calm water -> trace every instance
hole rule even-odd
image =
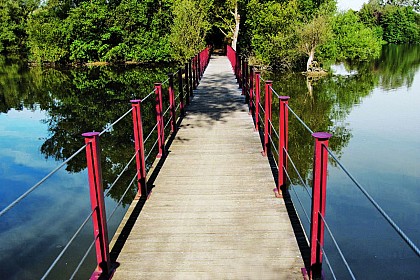
[[[381,60],[358,65],[344,65],[334,66],[337,75],[310,82],[301,74],[279,75],[271,74],[275,89],[280,93],[291,96],[290,105],[314,131],[329,131],[334,133],[329,145],[344,164],[417,245],[420,244],[420,126],[420,47],[385,47]],[[168,69],[156,68],[152,69],[136,68],[123,69],[97,68],[62,71],[25,67],[0,61],[0,132],[0,210],[7,205],[83,145],[82,133],[88,131],[100,131],[130,108],[128,100],[149,94],[153,82],[165,80]],[[4,279],[39,279],[71,236],[90,212],[90,207],[84,153],[81,154],[18,205],[0,219],[0,273]],[[420,260],[405,244],[337,166],[331,161],[329,168],[327,204],[327,220],[357,279],[417,279],[420,274]],[[101,139],[105,187],[112,182],[132,155],[131,120],[130,115]],[[290,153],[309,186],[311,181],[313,142],[309,133],[290,116]],[[51,279],[69,277],[92,240],[92,230],[90,224],[51,274]],[[310,208],[308,196],[292,171],[292,184],[290,192],[305,229],[309,228],[293,187],[309,214]],[[325,250],[338,279],[349,278],[336,250],[327,234]],[[107,199],[107,207],[112,211],[134,173],[131,167]],[[130,200],[128,196],[111,221],[112,235]],[[77,278],[86,279],[94,268],[95,258],[91,255]],[[144,108],[146,131],[153,126],[153,108]],[[331,274],[326,266],[325,275],[330,278]]]
[[[91,131],[100,131],[131,108],[129,100],[147,95],[153,88],[153,82],[166,80],[170,68],[138,68],[111,69],[106,67],[65,71],[58,71],[53,69],[27,68],[21,65],[1,61],[0,70],[0,209],[4,208],[85,144],[81,133]],[[90,212],[90,201],[88,189],[85,154],[83,151],[15,207],[0,218],[0,279],[39,279],[45,272]],[[104,187],[109,186],[113,182],[134,153],[132,134],[132,122],[130,114],[101,138]],[[67,279],[73,272],[89,246],[93,240],[93,231],[90,221],[85,228],[50,275],[50,279]],[[133,163],[105,200],[108,214],[114,209],[135,173]],[[113,235],[135,193],[135,185],[109,222],[110,229],[109,235]],[[154,124],[153,103],[146,104],[142,108],[145,131],[150,131]],[[76,279],[87,279],[95,267],[95,256],[91,253]]]
[[[314,131],[329,131],[334,135],[330,141],[330,147],[347,168],[415,243],[420,247],[420,53],[420,46],[406,47],[389,46],[384,48],[383,55],[378,61],[356,65],[337,64],[333,70],[339,75],[314,81],[308,81],[300,75],[275,76],[270,78],[279,81],[273,85],[279,93],[291,96],[290,105]],[[358,279],[418,279],[420,275],[420,260],[378,213],[352,182],[334,162],[330,160],[327,190],[327,209],[326,219],[351,268]],[[308,133],[291,115],[290,142],[290,153],[307,184],[311,184],[312,171],[313,141]],[[290,189],[291,195],[305,229],[309,234],[308,222],[298,200],[298,196],[307,213],[310,214],[309,196],[293,173],[293,185]],[[350,279],[335,247],[326,232],[326,252],[335,273],[339,279]],[[325,275],[331,279],[331,274],[326,267]]]

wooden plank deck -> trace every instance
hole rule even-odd
[[[302,279],[301,270],[304,266],[301,256],[283,200],[275,198],[273,191],[275,184],[267,158],[261,155],[261,143],[258,133],[254,131],[252,119],[235,82],[230,65],[226,57],[213,57],[207,69],[179,130],[169,149],[169,154],[155,181],[152,195],[143,208],[117,259],[119,265],[112,279]]]

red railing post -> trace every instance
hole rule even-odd
[[[252,115],[254,115],[255,112],[254,107],[253,100],[254,102],[254,71],[252,66],[250,66],[249,81],[249,106],[251,114]]]
[[[248,76],[247,78],[248,70],[248,65],[247,60],[245,57],[243,60],[243,65],[242,82],[242,95],[245,95],[245,100],[246,104],[248,103],[247,94],[247,90]]]
[[[189,73],[188,77],[189,75],[190,93],[190,99],[193,95],[193,89],[195,89],[193,83],[194,80],[192,66],[192,59],[190,59],[188,65],[189,69]]]
[[[241,64],[241,60],[238,52],[236,52],[236,66],[235,73],[237,81],[239,85],[239,88],[241,88],[240,74]]]
[[[194,56],[191,61],[192,73],[192,86],[194,90],[197,88],[196,79],[197,81],[196,68],[196,62],[195,64],[196,57]]]
[[[90,191],[91,208],[93,212],[92,217],[96,252],[97,266],[94,273],[92,274],[91,279],[96,279],[101,276],[103,277],[111,274],[111,262],[109,252],[109,245],[106,214],[105,209],[102,176],[99,141],[99,132],[88,132],[81,135],[85,137],[86,151],[86,155],[89,181]]]
[[[240,66],[239,73],[240,71],[239,79],[240,83],[239,81],[239,88],[242,89],[242,93],[243,95],[244,79],[244,59],[241,55],[240,57]]]
[[[163,112],[162,91],[162,87],[161,83],[155,83],[156,105],[157,130],[158,136],[158,153],[157,158],[161,158],[164,154],[165,147],[164,146],[165,141],[164,132],[164,119]]]
[[[255,128],[257,132],[259,129],[259,125],[260,119],[259,121],[260,103],[260,85],[261,75],[260,71],[255,71],[255,104]]]
[[[328,152],[327,150],[329,138],[333,135],[323,132],[318,132],[311,135],[315,138],[315,149],[314,156],[313,177],[312,200],[311,219],[310,242],[311,257],[310,258],[310,274],[312,279],[321,277],[322,263],[322,248],[324,244],[324,223],[320,216],[321,215],[325,218],[326,195]]]
[[[188,63],[185,63],[185,78],[186,94],[186,105],[189,105],[190,103],[190,93],[189,76],[189,68]]]
[[[185,114],[184,95],[183,84],[183,79],[182,75],[183,73],[183,69],[181,66],[178,71],[178,85],[179,89],[180,107],[180,112],[181,116],[184,116]]]
[[[272,81],[266,81],[265,84],[265,109],[264,119],[265,117],[264,126],[264,155],[267,156],[268,154],[268,150],[270,149],[270,145],[269,138],[272,131],[271,128],[271,99],[272,101],[271,95]]]
[[[133,123],[134,131],[135,149],[136,153],[136,163],[138,175],[137,174],[138,180],[138,190],[136,198],[140,198],[143,193],[147,195],[146,176],[145,154],[143,138],[143,127],[141,113],[141,100],[131,100],[132,108]]]
[[[198,68],[197,66],[198,75],[198,79],[196,80],[200,81],[202,76],[202,64],[201,66],[202,60],[202,52],[200,52],[197,56],[198,61],[197,62]]]
[[[286,183],[287,158],[288,142],[288,100],[291,98],[287,96],[280,96],[279,108],[279,145],[278,152],[279,150],[278,161],[278,188],[277,190],[280,197],[282,193],[282,187],[285,187]]]
[[[176,130],[176,105],[175,101],[174,84],[174,75],[175,74],[172,73],[168,74],[169,80],[168,92],[169,96],[169,102],[170,110],[171,122],[170,120],[171,126],[171,131],[173,134]]]

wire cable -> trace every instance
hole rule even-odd
[[[366,197],[380,213],[386,220],[403,239],[416,254],[419,258],[420,256],[420,251],[419,249],[414,243],[404,232],[393,220],[379,205],[373,198],[366,190],[343,165],[331,151],[324,144],[324,146],[328,152],[340,167]]]
[[[312,135],[314,133],[306,124],[291,108],[290,106],[286,104],[286,105],[289,110],[298,120]]]
[[[149,139],[157,127],[159,122],[157,123],[156,123],[154,127],[152,129],[149,134],[145,139],[143,142],[145,144]]]
[[[131,109],[129,110],[119,118],[113,123],[106,128],[101,132],[100,132],[99,136],[101,136],[105,133],[107,132],[112,128],[126,116],[133,110],[133,108],[129,108]]]
[[[71,280],[75,277],[77,273],[80,269],[82,265],[85,261],[87,257],[92,249],[95,243],[96,239],[96,237],[86,251],[78,265],[69,279]]]
[[[332,240],[340,255],[344,263],[348,270],[348,271],[352,278],[354,280],[356,279],[346,259],[345,258],[343,253],[331,231],[326,221],[320,212],[318,212],[319,215],[323,221],[326,228]]]
[[[270,88],[274,94],[275,94],[278,99],[280,99],[280,95],[270,86]]]
[[[78,235],[90,219],[92,216],[95,210],[88,215],[88,216],[67,243],[66,245],[50,266],[41,279],[42,280],[46,279],[46,278],[58,262],[67,250],[74,240]]]
[[[82,151],[86,148],[87,145],[84,145],[77,151],[62,163],[43,178],[37,183],[34,185],[19,197],[16,199],[0,212],[0,217],[2,216],[17,204],[26,197],[54,174],[75,157]]]
[[[308,194],[311,199],[312,199],[312,196],[310,192],[309,193],[309,188],[306,183],[303,179],[301,175],[296,166],[291,157],[286,149],[284,149],[284,151],[286,154],[289,160],[289,161],[292,165],[301,182]]]
[[[115,213],[117,209],[120,205],[122,201],[125,197],[128,192],[131,188],[139,173],[139,171],[138,170],[131,181],[123,194],[110,214],[107,219],[107,222],[109,222],[111,218],[112,218]]]
[[[136,157],[138,153],[138,150],[132,157],[123,169],[117,176],[117,177],[110,187],[108,188],[104,194],[104,196],[107,196],[119,180],[123,174],[124,173],[127,171],[129,166],[133,161]]]
[[[151,96],[156,92],[156,87],[154,90],[145,97],[142,99],[141,98],[142,104],[144,102]]]

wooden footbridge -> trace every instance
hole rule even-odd
[[[229,61],[225,56],[212,58],[175,137],[168,150],[168,155],[155,180],[151,196],[145,204],[116,260],[118,264],[112,279],[302,279],[303,262],[283,199],[276,198],[273,190],[276,186],[267,157],[262,156],[262,147],[259,133],[255,131],[252,117],[237,85]],[[136,200],[131,207],[136,207]]]
[[[264,81],[265,89],[261,91],[261,73],[252,67],[229,46],[227,56],[211,57],[208,48],[199,53],[175,73],[167,75],[168,100],[162,100],[162,83],[156,83],[153,91],[141,100],[132,100],[132,108],[102,131],[85,133],[85,145],[0,212],[0,218],[79,154],[86,151],[91,203],[91,211],[40,279],[74,279],[80,275],[79,270],[95,279],[322,279],[324,272],[322,263],[326,263],[332,278],[337,279],[324,249],[324,234],[328,234],[351,278],[357,278],[326,221],[327,168],[329,159],[335,162],[419,258],[420,249],[404,232],[351,174],[328,147],[329,133],[312,131],[288,105],[289,97],[277,94],[268,80]],[[104,190],[102,177],[100,137],[105,133],[112,133],[112,127],[131,113],[133,118],[134,154],[113,183]],[[288,117],[289,111],[314,138],[314,151],[311,186],[307,184],[298,171],[288,150]],[[55,267],[91,219],[93,223],[94,239],[70,277],[63,276],[64,271]],[[138,192],[110,243],[107,224],[128,193],[135,195],[134,184]],[[106,209],[104,199],[122,177],[128,175],[131,166],[134,175],[113,210]],[[296,172],[310,200],[310,215],[306,210],[293,185],[288,172]],[[154,109],[150,106],[155,106],[155,126],[144,134],[141,108]],[[293,192],[303,212],[310,229],[304,232],[288,191]],[[85,262],[94,246],[96,254],[96,269],[92,273],[91,263]],[[272,104],[278,104],[278,123],[273,125]],[[60,271],[53,276],[52,270]],[[165,138],[170,128],[170,137]]]

